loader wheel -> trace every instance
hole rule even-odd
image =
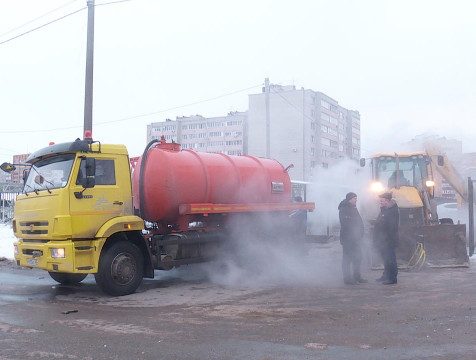
[[[142,281],[143,275],[143,265],[144,261],[141,252],[137,246],[127,241],[121,241],[113,245],[102,254],[99,262],[98,271],[95,275],[96,282],[103,292],[113,296],[120,296],[133,293],[138,287]]]
[[[67,273],[53,272],[49,272],[49,274],[53,280],[63,285],[71,285],[80,283],[85,277],[86,279],[87,274],[73,274]]]

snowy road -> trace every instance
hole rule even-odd
[[[13,249],[13,243],[15,240],[15,238],[13,234],[12,228],[10,225],[0,224],[0,258],[6,258],[11,260],[14,256]]]

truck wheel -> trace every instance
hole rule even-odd
[[[68,285],[77,284],[79,283],[86,278],[87,274],[73,274],[67,273],[53,272],[49,272],[49,274],[53,280],[63,285]]]
[[[123,241],[114,244],[102,254],[99,263],[98,272],[95,276],[96,282],[103,292],[113,296],[120,296],[133,293],[141,283],[143,276],[143,259],[142,254],[137,246],[129,242]]]

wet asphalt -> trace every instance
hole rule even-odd
[[[55,283],[45,271],[19,268],[7,261],[0,261],[0,360],[19,359],[258,359],[470,359],[476,359],[476,304],[475,267],[439,270],[425,269],[419,272],[400,272],[398,285],[384,286],[374,281],[381,273],[366,269],[367,284],[346,286],[340,281],[312,284],[305,283],[228,285],[217,283],[190,267],[169,275],[158,274],[158,279],[144,281],[137,293],[117,298],[106,296],[95,285],[94,277],[90,275],[78,286],[62,286]],[[318,250],[338,254],[338,244]]]

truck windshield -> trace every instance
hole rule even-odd
[[[49,190],[63,187],[67,184],[75,157],[75,154],[62,154],[55,156],[49,157],[38,161],[32,165],[25,183],[24,190],[25,193],[31,192],[35,192],[43,190]]]
[[[413,186],[422,191],[424,183],[428,178],[426,163],[424,158],[416,157],[418,158],[410,157],[399,157],[399,161],[398,172],[397,169],[397,162],[395,157],[390,156],[377,159],[376,168],[376,177],[383,185],[388,187],[389,189],[402,186]]]

